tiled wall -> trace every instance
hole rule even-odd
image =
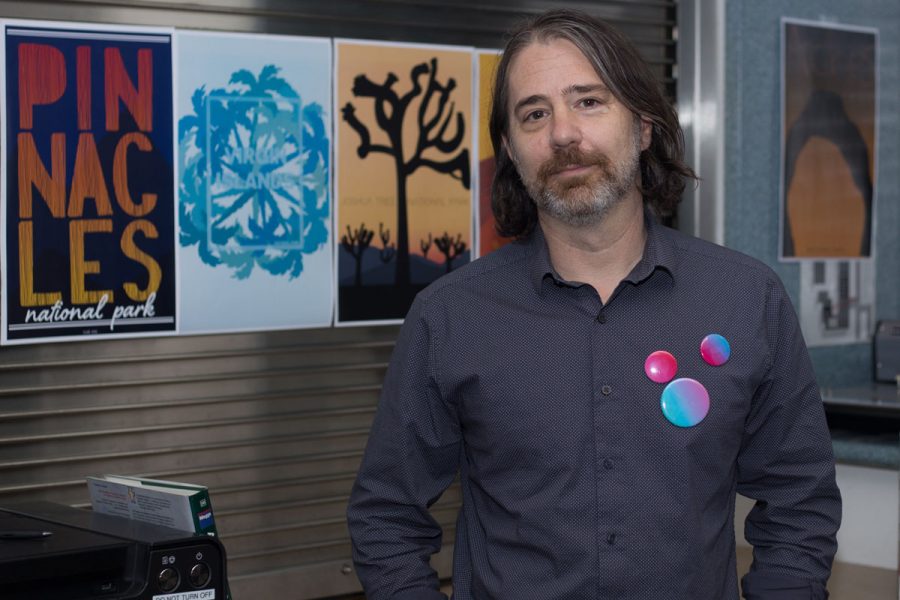
[[[783,280],[796,305],[799,299],[799,266],[795,263],[778,263],[778,243],[780,196],[781,75],[780,18],[785,17],[877,28],[879,32],[878,83],[879,123],[874,235],[877,272],[876,319],[900,319],[900,4],[895,0],[867,0],[863,3],[843,0],[726,0],[726,108],[725,241],[728,246],[761,259],[774,267]],[[864,384],[872,375],[872,349],[871,342],[810,349],[820,383],[824,388]]]

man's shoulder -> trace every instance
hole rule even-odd
[[[743,253],[679,231],[670,229],[668,235],[672,241],[681,262],[697,270],[723,270],[733,276],[738,274],[749,277],[755,280],[763,279],[774,282],[780,281],[777,275],[770,266],[758,259]]]
[[[452,295],[456,292],[474,287],[483,288],[487,286],[507,285],[516,281],[523,281],[527,279],[526,267],[527,247],[523,242],[512,242],[456,269],[434,281],[419,294],[420,301],[428,301]]]

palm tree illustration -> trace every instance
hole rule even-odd
[[[410,72],[411,89],[401,95],[393,88],[399,78],[393,73],[389,73],[382,84],[374,83],[364,73],[355,77],[352,92],[356,98],[373,98],[377,126],[387,134],[388,144],[372,143],[369,127],[358,119],[354,105],[348,102],[342,109],[342,117],[356,132],[361,140],[356,152],[363,160],[371,153],[381,153],[392,157],[395,165],[397,198],[397,245],[395,285],[407,286],[411,283],[410,266],[407,183],[410,176],[420,168],[427,168],[449,176],[461,182],[465,189],[470,189],[469,150],[461,148],[465,135],[465,118],[450,99],[457,82],[450,77],[445,85],[437,81],[438,60],[433,57],[429,62],[415,65]],[[416,125],[415,147],[408,151],[403,146],[403,127],[405,117],[413,101],[419,97]],[[423,76],[428,78],[423,87],[421,80]],[[444,160],[430,157],[440,155]]]
[[[257,74],[243,69],[231,73],[227,86],[208,90],[202,85],[191,96],[192,111],[179,119],[179,242],[183,247],[195,246],[202,261],[211,266],[225,265],[237,279],[246,279],[257,266],[272,275],[296,278],[303,274],[303,254],[313,253],[326,244],[329,237],[328,166],[330,149],[324,111],[318,103],[301,104],[299,95],[280,74],[281,68],[270,64],[262,67]]]
[[[278,73],[279,69],[273,65],[266,65],[257,77],[248,70],[239,70],[232,75],[230,83],[239,85],[244,89],[232,99],[242,102],[227,102],[231,118],[224,121],[229,125],[230,140],[239,148],[255,151],[260,149],[290,147],[293,153],[288,159],[296,158],[301,136],[298,103],[293,103],[286,113],[275,104],[278,99],[297,99],[297,94]],[[237,213],[249,204],[250,213],[245,224],[246,230],[235,235],[239,243],[273,243],[293,238],[299,240],[302,199],[286,190],[264,185],[253,185],[246,189],[213,219],[213,228],[229,227]],[[234,162],[224,165],[242,179],[254,178],[260,179],[282,165],[276,163],[262,164],[255,160]],[[234,194],[229,191],[222,195]]]

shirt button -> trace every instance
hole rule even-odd
[[[603,461],[603,465],[605,469],[610,470],[613,468],[613,462],[612,460],[607,458]]]
[[[606,315],[602,312],[601,311],[596,318],[597,322],[601,324],[605,324],[607,320]]]
[[[610,395],[612,392],[612,387],[608,385],[603,385],[601,389],[601,393],[606,396]]]
[[[614,545],[616,541],[616,535],[615,533],[611,533],[607,536],[606,540],[609,545]]]

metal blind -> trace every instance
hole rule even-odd
[[[41,499],[79,506],[89,505],[84,476],[108,473],[139,475],[209,485],[218,528],[228,553],[229,577],[236,600],[323,598],[358,591],[344,517],[346,499],[362,454],[397,327],[364,327],[126,340],[76,342],[0,348],[0,504]],[[0,17],[171,26],[186,28],[502,47],[504,32],[521,16],[560,6],[579,8],[613,22],[634,39],[674,97],[676,1],[628,0],[594,2],[425,0],[316,1],[308,0],[51,0],[25,2],[0,0]],[[445,550],[433,562],[443,576],[450,574],[454,522],[460,499],[455,486],[432,509],[445,527]]]

